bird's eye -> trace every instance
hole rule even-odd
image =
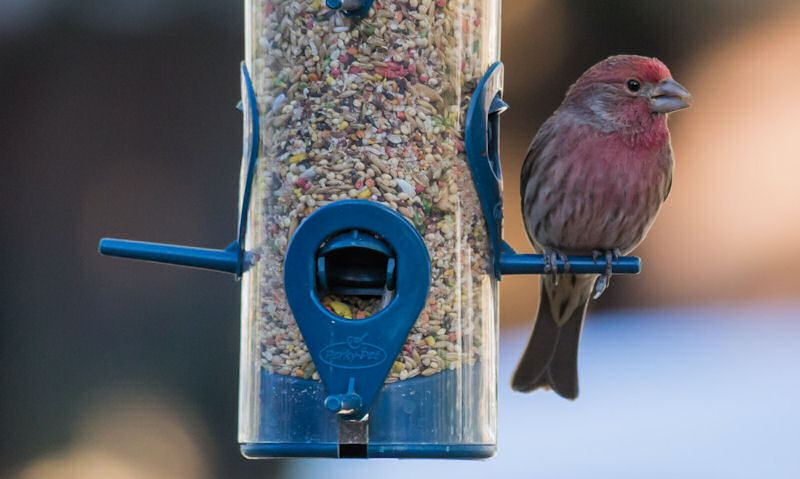
[[[632,92],[636,92],[640,90],[641,86],[640,82],[634,79],[629,79],[626,84],[628,90]]]

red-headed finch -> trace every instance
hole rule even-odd
[[[611,259],[629,253],[644,239],[671,187],[673,159],[667,122],[668,113],[688,107],[693,99],[688,91],[673,79],[667,67],[658,59],[628,55],[620,55],[607,58],[588,69],[569,89],[562,103],[536,134],[522,168],[521,179],[522,212],[528,236],[536,250],[544,254],[552,274],[542,275],[539,311],[530,340],[513,376],[513,390],[528,392],[548,386],[564,398],[573,399],[578,395],[577,362],[578,343],[587,305],[591,296],[597,297],[607,288],[611,273]],[[554,273],[557,259],[566,259],[566,254],[588,254],[605,257],[607,267],[604,275],[564,275],[560,278]]]

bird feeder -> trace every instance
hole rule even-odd
[[[546,270],[542,255],[517,255],[502,239],[502,202],[498,117],[507,107],[501,96],[503,69],[499,61],[500,0],[327,0],[246,0],[246,59],[241,69],[244,136],[239,223],[235,241],[223,251],[104,238],[99,249],[102,254],[230,272],[242,281],[239,441],[245,457],[372,457],[487,458],[496,453],[498,282],[502,274],[541,274]],[[606,263],[587,257],[570,257],[572,273],[603,273]],[[638,258],[621,258],[612,265],[615,273],[638,273]]]

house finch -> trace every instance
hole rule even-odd
[[[604,60],[591,67],[571,86],[560,106],[541,127],[533,140],[521,171],[521,192],[523,216],[529,238],[536,250],[544,254],[549,274],[542,277],[539,311],[530,340],[513,376],[512,389],[528,393],[540,387],[550,387],[565,398],[574,399],[578,395],[577,364],[578,343],[588,301],[593,291],[595,299],[607,288],[610,279],[612,260],[633,250],[645,237],[670,189],[672,178],[673,160],[667,121],[668,113],[688,107],[692,99],[688,91],[673,79],[667,67],[658,59],[620,54]],[[604,275],[565,275],[559,279],[556,273],[557,259],[566,260],[566,254],[589,254],[606,259],[606,269]]]

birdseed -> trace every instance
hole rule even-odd
[[[285,298],[282,267],[288,243],[297,226],[317,208],[342,199],[360,199],[382,203],[405,216],[423,237],[431,257],[431,287],[426,304],[385,381],[389,383],[475,364],[482,350],[483,339],[493,336],[494,320],[493,283],[488,274],[488,245],[483,216],[466,160],[463,141],[464,119],[471,95],[486,68],[498,58],[497,32],[484,21],[490,0],[377,0],[366,18],[355,21],[325,7],[324,0],[252,0],[249,13],[254,42],[247,49],[261,119],[261,145],[251,217],[254,288],[260,302],[257,325],[262,366],[270,373],[319,380],[318,374]],[[331,296],[320,299],[335,315],[354,320],[369,317],[380,309],[380,300]]]

